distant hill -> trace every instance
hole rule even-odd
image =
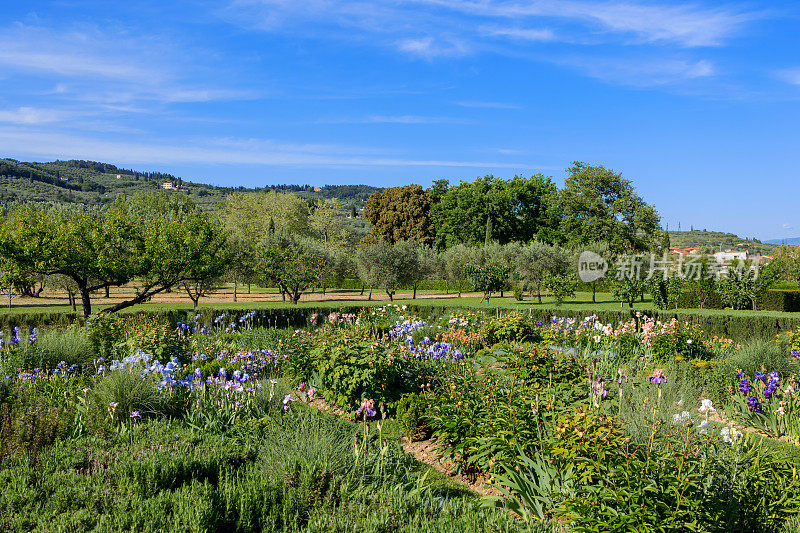
[[[765,241],[765,243],[777,245],[785,244],[790,245],[800,245],[800,237],[793,237],[795,238],[777,239],[773,239]]]
[[[690,231],[669,231],[670,241],[670,246],[683,248],[688,247],[698,247],[702,253],[712,253],[716,251],[728,249],[747,250],[754,255],[760,253],[769,254],[776,246],[772,243],[763,243],[757,239],[752,239],[744,238],[734,234],[721,232],[701,230],[694,230]]]
[[[184,180],[170,174],[158,172],[143,172],[120,168],[112,164],[79,160],[44,162],[22,162],[11,159],[0,159],[0,205],[20,201],[64,203],[76,203],[92,205],[110,203],[120,192],[129,195],[150,190],[162,190],[165,185],[188,195],[196,204],[205,209],[211,209],[234,191],[250,192],[270,190],[289,192],[306,199],[336,198],[346,205],[353,204],[361,209],[371,194],[382,189],[366,185],[326,185],[318,188],[307,185],[271,185],[260,188],[222,187]]]

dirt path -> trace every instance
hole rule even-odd
[[[489,485],[489,479],[482,475],[465,476],[457,473],[456,467],[452,462],[440,459],[434,438],[421,441],[413,441],[403,438],[401,444],[404,452],[413,456],[419,461],[446,475],[458,483],[483,497],[499,497],[503,494],[496,488]],[[324,399],[317,397],[309,404],[318,409],[332,413],[342,418],[349,419],[344,411],[340,408],[327,403]]]
[[[199,300],[201,304],[237,303],[244,304],[262,302],[279,302],[283,299],[278,292],[253,287],[248,294],[246,285],[237,289],[235,301],[233,288],[227,287],[213,292]],[[368,298],[368,290],[362,296],[358,290],[328,290],[324,295],[320,291],[302,295],[300,302],[341,302],[345,305],[351,302],[365,302]],[[70,305],[66,293],[46,290],[37,298],[25,297],[14,294],[11,302],[13,307],[41,307]],[[95,292],[92,299],[93,306],[107,306],[130,299],[135,295],[136,288],[132,285],[110,288],[109,298],[104,297],[104,291]],[[184,291],[177,289],[170,293],[161,293],[151,298],[150,303],[179,303],[191,306],[192,302]],[[417,299],[457,299],[457,294],[422,291],[417,291]],[[382,291],[373,291],[372,301],[389,301],[388,296]],[[394,299],[412,299],[413,292],[397,292]],[[0,294],[0,306],[8,307],[8,293]],[[463,293],[464,297],[481,297],[480,293]],[[78,297],[78,308],[80,308],[80,301]]]

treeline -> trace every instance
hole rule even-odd
[[[402,287],[418,288],[425,280],[443,280],[459,294],[467,286],[487,297],[511,291],[516,297],[552,295],[559,303],[576,291],[580,252],[592,251],[609,262],[605,280],[588,284],[594,296],[600,282],[630,306],[649,292],[658,307],[675,308],[687,292],[703,307],[713,293],[723,294],[729,308],[755,307],[771,282],[800,276],[800,256],[779,257],[757,281],[749,272],[739,280],[703,275],[694,281],[683,276],[672,257],[661,275],[650,275],[646,260],[636,267],[638,276],[620,275],[619,259],[633,255],[662,257],[669,252],[669,237],[660,227],[658,212],[638,196],[630,181],[605,167],[574,163],[561,190],[546,176],[499,178],[489,176],[455,185],[439,180],[429,189],[414,185],[377,190],[369,197],[361,217],[354,206],[335,199],[309,200],[284,191],[231,192],[214,212],[201,212],[185,194],[146,191],[129,198],[120,195],[112,204],[91,209],[76,206],[16,205],[4,213],[0,227],[0,287],[35,296],[44,284],[61,287],[88,317],[97,292],[133,282],[139,287],[135,298],[109,308],[109,312],[142,302],[166,290],[184,290],[195,304],[223,281],[278,287],[285,300],[296,303],[304,293],[338,284],[338,280],[358,278],[368,298],[376,288],[392,298]],[[714,267],[713,259],[702,258],[704,275]]]
[[[101,193],[105,192],[105,187],[92,181],[85,181],[81,179],[74,181],[62,180],[59,172],[48,172],[17,163],[11,160],[0,160],[0,176],[4,176],[22,179],[26,179],[32,182],[40,182],[49,184],[63,189],[67,189],[77,191],[93,191]]]
[[[519,176],[507,179],[488,176],[453,186],[446,180],[436,181],[430,189],[424,189],[418,185],[392,187],[372,195],[365,206],[364,216],[373,224],[371,239],[391,241],[412,240],[431,245],[441,251],[457,244],[528,242],[534,239],[547,243],[573,246],[601,241],[608,243],[614,252],[653,250],[663,245],[665,234],[660,225],[660,218],[654,206],[647,204],[636,192],[631,182],[612,170],[577,162],[569,168],[564,187],[559,191],[551,178],[538,174],[528,178]]]
[[[60,160],[56,160],[54,164],[77,168],[105,174],[117,174],[129,176],[150,181],[175,181],[179,179],[173,175],[168,173],[154,172],[142,172],[129,169],[120,168],[112,164],[91,161],[79,160],[70,160],[64,161]]]

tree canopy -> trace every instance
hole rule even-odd
[[[435,232],[431,215],[431,197],[420,185],[408,185],[400,187],[391,187],[382,192],[375,192],[368,200],[362,214],[373,224],[372,237],[391,243],[406,240],[410,240],[429,245],[434,241]]]
[[[432,207],[432,219],[437,232],[436,245],[440,250],[460,243],[467,244],[485,243],[493,240],[503,244],[513,241],[528,241],[537,237],[550,242],[557,238],[558,221],[556,199],[556,187],[550,178],[538,174],[527,178],[516,176],[510,179],[497,178],[491,175],[444,189],[444,182],[437,182],[436,194],[439,201]]]
[[[566,240],[571,243],[577,245],[600,241],[608,242],[614,252],[632,251],[645,251],[655,247],[661,234],[660,219],[655,207],[644,202],[634,189],[630,181],[622,177],[621,173],[599,166],[593,166],[580,162],[576,162],[567,170],[569,174],[560,193],[560,202],[562,218],[561,225]]]

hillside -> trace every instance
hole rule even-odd
[[[671,247],[677,247],[681,248],[692,247],[700,248],[702,253],[712,253],[716,251],[730,249],[743,250],[747,250],[751,253],[760,253],[769,254],[775,248],[774,244],[763,243],[757,239],[749,239],[730,233],[702,230],[694,230],[690,231],[669,231],[670,241]]]
[[[120,193],[131,195],[138,192],[161,190],[164,183],[168,183],[190,197],[195,203],[205,209],[210,209],[234,191],[253,192],[273,189],[292,193],[307,199],[337,198],[344,205],[353,204],[360,210],[368,197],[380,188],[365,185],[325,186],[316,188],[309,185],[272,185],[261,188],[223,187],[187,181],[169,174],[157,172],[141,172],[120,168],[112,164],[78,160],[45,162],[21,162],[11,159],[0,159],[0,205],[6,205],[16,201],[71,203],[94,205],[109,203]]]

